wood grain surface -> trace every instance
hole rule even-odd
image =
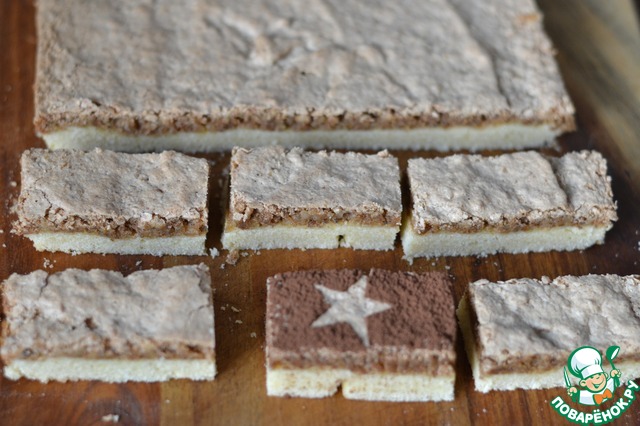
[[[33,85],[36,41],[33,3],[27,0],[0,1],[0,230],[0,281],[14,272],[27,273],[51,263],[50,273],[71,267],[88,269],[98,267],[128,272],[204,261],[211,267],[215,293],[216,336],[219,374],[215,381],[207,383],[176,381],[160,384],[107,384],[95,382],[41,384],[37,382],[0,379],[0,425],[82,425],[103,423],[103,415],[117,415],[120,424],[180,425],[203,424],[256,425],[339,424],[422,424],[483,425],[568,424],[548,404],[557,395],[564,395],[564,389],[481,393],[474,391],[468,360],[459,344],[455,401],[440,403],[375,403],[344,400],[340,395],[320,400],[268,398],[265,391],[264,342],[265,278],[281,271],[311,268],[381,268],[416,271],[446,270],[456,282],[456,298],[461,296],[469,282],[480,278],[501,279],[595,273],[640,274],[640,39],[633,3],[625,0],[541,0],[548,30],[557,48],[561,70],[578,111],[579,131],[561,139],[559,152],[583,148],[598,149],[608,158],[620,217],[604,245],[580,252],[416,260],[412,266],[403,260],[401,250],[381,253],[349,250],[265,251],[243,255],[235,266],[225,264],[226,251],[219,257],[174,257],[77,255],[36,252],[26,240],[10,234],[10,205],[19,192],[19,157],[25,148],[44,146],[33,129]],[[228,153],[206,156],[216,163],[211,195],[211,229],[207,246],[220,248],[224,185],[223,172],[229,159]],[[640,402],[636,402],[614,425],[640,425]],[[434,153],[398,153],[403,168],[411,156],[428,156]]]

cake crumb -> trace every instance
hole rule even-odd
[[[119,421],[120,416],[117,414],[109,414],[104,416],[100,419],[104,422],[118,423]]]
[[[6,248],[6,244],[4,242],[2,245],[3,248]]]
[[[242,320],[235,320],[235,323],[238,324],[243,324]]]
[[[236,265],[236,264],[239,259],[239,252],[236,250],[230,250],[228,254],[225,261],[228,264],[232,265]]]
[[[17,182],[15,181],[10,181],[9,185],[14,188],[17,187]]]
[[[251,338],[257,338],[257,333],[253,332],[251,332],[250,335]]]
[[[226,263],[222,263],[220,266],[220,269],[225,269]]]
[[[220,254],[217,248],[211,248],[209,251],[211,259],[212,258],[216,258]]]
[[[49,268],[49,269],[53,268],[53,263],[50,259],[46,258],[44,258],[43,267],[45,268]]]
[[[226,309],[226,307],[224,306],[220,306],[220,309],[223,311],[227,310]]]
[[[0,230],[0,234],[3,234],[4,232],[1,228]]]
[[[141,259],[140,261],[139,259],[137,262],[136,260],[135,266],[137,267],[141,265],[142,263]]]
[[[241,312],[241,310],[233,306],[230,306],[232,311],[237,313],[240,312]]]
[[[249,253],[247,252],[243,252],[240,254],[244,257],[250,256],[249,255]]]

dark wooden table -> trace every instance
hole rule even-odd
[[[117,415],[120,424],[269,424],[427,424],[480,425],[566,424],[548,404],[557,395],[564,395],[563,389],[482,393],[475,392],[466,356],[460,344],[455,401],[442,403],[375,403],[344,400],[340,395],[320,400],[268,398],[265,391],[264,344],[265,279],[278,272],[308,268],[382,268],[417,271],[446,270],[456,282],[456,298],[460,298],[469,282],[482,278],[497,280],[521,277],[557,276],[564,274],[610,273],[627,274],[640,273],[640,39],[633,3],[625,0],[542,0],[547,28],[557,47],[559,64],[578,112],[579,131],[560,140],[560,151],[587,148],[600,150],[608,160],[620,218],[602,246],[579,252],[571,252],[416,260],[412,266],[402,259],[401,249],[383,253],[349,250],[265,251],[243,255],[235,266],[225,265],[225,252],[219,257],[174,257],[77,255],[36,252],[26,240],[10,234],[10,206],[19,192],[19,157],[25,148],[43,146],[32,125],[34,68],[36,39],[32,1],[7,0],[0,3],[0,230],[0,281],[14,272],[25,273],[51,265],[47,270],[52,272],[71,267],[88,269],[98,267],[128,272],[204,261],[211,267],[215,293],[216,334],[219,375],[212,383],[177,381],[160,384],[110,384],[91,382],[42,384],[25,380],[15,382],[0,378],[0,424],[20,425],[87,424],[101,423],[104,415]],[[221,223],[224,209],[221,204],[223,185],[214,178],[211,194],[211,230],[207,246],[220,248]],[[640,402],[636,402],[614,425],[640,425]],[[226,153],[206,156],[216,161],[216,172],[220,176],[230,157]],[[433,153],[398,153],[403,168],[408,157]]]

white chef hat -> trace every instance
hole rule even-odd
[[[593,347],[583,346],[574,351],[569,358],[569,368],[573,375],[585,379],[595,374],[604,372],[601,365],[602,363],[602,357],[599,351]]]

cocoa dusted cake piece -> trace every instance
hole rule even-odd
[[[207,161],[172,152],[157,154],[127,154],[97,149],[89,152],[70,150],[51,151],[40,149],[32,149],[24,152],[21,159],[22,183],[17,209],[18,219],[14,224],[15,232],[32,240],[37,250],[47,251],[167,255],[204,255],[208,213],[207,201],[209,166]]]
[[[492,390],[535,389],[568,386],[563,377],[563,367],[574,368],[568,359],[577,349],[588,346],[603,354],[611,345],[620,347],[615,363],[626,379],[640,377],[640,281],[638,276],[587,275],[583,276],[563,276],[552,280],[544,276],[541,280],[527,278],[493,282],[484,279],[471,283],[459,306],[457,313],[474,377],[476,389],[483,392]],[[585,370],[583,379],[597,371],[593,367],[590,373]]]
[[[533,0],[417,0],[387,1],[333,0],[311,3],[294,0],[191,0],[188,5],[172,0],[130,0],[124,7],[117,2],[95,2],[88,0],[37,0],[38,47],[35,92],[35,127],[50,148],[90,149],[96,147],[127,151],[165,150],[200,151],[228,150],[237,145],[252,147],[274,143],[315,148],[370,149],[518,149],[541,146],[574,127],[574,111],[554,58],[554,49],[543,28],[542,15]]]
[[[313,270],[282,273],[269,278],[267,282],[266,342],[267,378],[267,393],[272,396],[290,396],[316,398],[333,395],[341,387],[343,396],[352,399],[398,401],[454,400],[456,326],[452,284],[443,272],[419,274],[373,269],[369,271],[349,270]]]
[[[25,275],[12,274],[2,285],[4,319],[2,325],[2,344],[0,351],[6,377],[15,380],[22,377],[46,382],[51,381],[99,380],[109,382],[143,381],[151,382],[182,378],[197,380],[213,380],[216,373],[213,304],[209,271],[205,264],[154,270],[137,271],[125,277],[117,272],[96,269],[88,271],[70,269],[49,275],[41,270]]]
[[[474,155],[455,155],[442,158],[408,160],[408,171],[412,206],[403,226],[402,242],[406,258],[492,254],[497,252],[516,253],[582,249],[604,242],[605,234],[617,219],[616,209],[605,159],[595,151],[570,152],[559,158],[551,158],[532,151],[489,157]]]
[[[402,206],[398,160],[385,151],[372,155],[349,152],[306,152],[299,148],[287,149],[277,146],[251,149],[235,148],[232,155],[230,177],[230,206],[222,239],[223,247],[227,249],[318,248],[334,248],[345,246],[357,249],[392,250],[401,222]]]

